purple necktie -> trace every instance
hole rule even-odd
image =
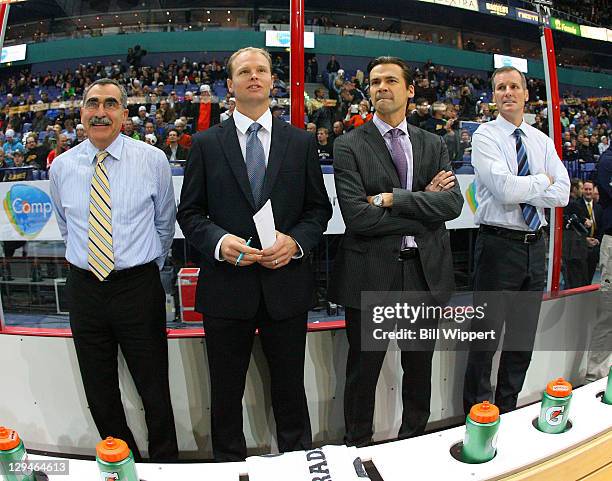
[[[396,128],[388,131],[388,133],[391,139],[391,153],[392,159],[399,177],[402,189],[406,189],[408,163],[406,155],[401,142],[401,136],[406,134],[401,130]]]

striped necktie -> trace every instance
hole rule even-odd
[[[521,139],[522,129],[518,128],[513,132],[516,139],[517,162],[518,166],[518,176],[525,176],[530,175],[527,153]],[[541,224],[536,207],[529,204],[521,203],[520,205],[524,219],[530,231],[536,231],[540,228]]]
[[[590,237],[594,237],[594,234],[596,226],[595,218],[594,218],[592,206],[592,201],[588,202],[586,202],[587,209],[589,217],[592,223],[590,231]]]
[[[110,186],[107,170],[103,162],[109,154],[105,151],[96,153],[96,167],[91,181],[88,239],[88,260],[89,270],[101,281],[105,280],[109,274],[113,271],[115,264],[114,260],[112,234],[112,220]]]

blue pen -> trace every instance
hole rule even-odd
[[[238,266],[244,256],[244,252],[241,252],[238,257],[235,265]],[[249,246],[252,240],[252,237],[249,237],[249,238],[246,243],[247,248]]]

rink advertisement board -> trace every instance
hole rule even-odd
[[[0,197],[2,204],[0,211],[0,241],[22,240],[31,241],[58,241],[62,240],[54,213],[49,189],[50,183],[45,180],[22,182],[0,182]],[[446,223],[448,229],[455,229],[474,228],[474,214],[477,204],[475,194],[474,175],[457,175],[464,198],[463,210],[458,218]],[[333,174],[323,174],[325,186],[331,203],[333,207],[333,215],[328,224],[326,234],[343,234],[345,229],[335,188]],[[178,206],[183,180],[182,176],[173,176],[173,183],[177,207]],[[177,223],[175,238],[184,238],[182,233]]]

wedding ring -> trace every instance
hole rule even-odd
[[[274,261],[274,265],[278,265],[279,262],[278,259],[275,259]]]

